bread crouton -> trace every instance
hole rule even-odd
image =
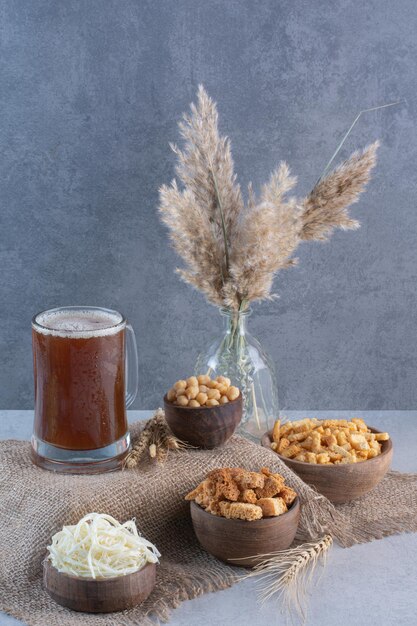
[[[209,513],[231,519],[237,519],[249,521],[260,519],[264,516],[274,516],[282,514],[295,499],[296,493],[290,488],[285,486],[285,480],[281,475],[271,472],[269,468],[265,467],[259,472],[253,472],[240,468],[221,468],[210,471],[205,480],[200,483],[196,488],[185,496],[185,500],[193,500]],[[264,510],[259,504],[259,499],[263,502]]]
[[[256,492],[252,489],[244,489],[244,490],[240,492],[239,501],[240,502],[244,502],[249,503],[256,504],[257,500]]]
[[[206,501],[206,506],[202,506],[205,508],[206,512],[208,512],[214,515],[221,515],[220,503],[221,502],[217,500],[213,498]],[[194,501],[198,504],[197,500]]]
[[[239,488],[232,476],[230,468],[224,468],[220,469],[212,470],[208,475],[209,484],[208,488],[215,498],[219,499],[223,497],[231,501],[237,501],[240,493]]]
[[[195,497],[194,500],[199,506],[206,509],[210,504],[213,500],[206,492],[202,492]]]
[[[262,507],[249,503],[231,502],[222,501],[219,504],[220,511],[222,516],[229,519],[239,519],[248,521],[252,521],[257,520],[262,518]]]
[[[195,500],[198,496],[202,495],[206,488],[208,484],[208,480],[206,479],[205,481],[201,482],[198,486],[185,496],[185,500]]]
[[[264,486],[260,488],[255,489],[255,491],[257,498],[268,498],[272,497],[276,495],[280,492],[284,485],[284,480],[280,475],[271,475],[265,477]]]
[[[237,484],[241,490],[246,489],[253,489],[263,487],[264,482],[264,478],[263,474],[242,469],[243,468],[230,468],[230,472],[233,479]]]
[[[287,486],[284,486],[281,490],[278,495],[284,501],[287,506],[291,505],[297,497],[297,493],[291,488]]]
[[[287,511],[287,506],[284,500],[280,496],[275,498],[262,498],[257,501],[257,504],[262,510],[263,517],[271,517],[281,515]]]

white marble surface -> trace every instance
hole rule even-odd
[[[310,598],[307,622],[308,626],[367,626],[371,623],[383,626],[414,626],[417,622],[417,534],[392,537],[347,549],[342,549],[336,546],[330,552],[328,563]],[[261,607],[256,602],[256,582],[245,581],[227,590],[185,602],[174,611],[170,624],[174,626],[196,626],[206,622],[213,626],[221,626],[232,623],[242,626],[254,626],[273,625],[286,622],[279,612],[279,605],[272,601]],[[355,415],[363,416],[369,424],[390,432],[394,443],[394,469],[417,473],[417,411],[385,412],[355,412]],[[30,437],[32,425],[32,413],[28,411],[0,411],[0,438],[26,439]],[[294,419],[301,416],[334,417],[339,418],[353,416],[352,411],[292,412],[287,415]],[[22,623],[0,613],[0,626],[17,626]],[[130,413],[130,419],[146,418],[150,413],[136,411]],[[103,616],[103,626],[107,622]]]

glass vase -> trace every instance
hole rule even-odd
[[[243,399],[243,417],[237,432],[250,439],[258,441],[264,433],[272,428],[275,419],[279,417],[278,399],[274,366],[272,361],[257,339],[250,335],[247,331],[247,320],[251,313],[250,309],[245,311],[237,312],[222,308],[220,312],[224,320],[224,328],[222,336],[211,344],[208,349],[199,355],[195,367],[195,374],[207,374],[213,377],[220,375],[230,378],[233,385],[238,386],[242,393]]]

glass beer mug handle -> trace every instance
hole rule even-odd
[[[135,400],[138,389],[138,355],[135,334],[131,325],[126,323],[126,346],[125,369],[125,395],[126,407],[129,408]]]

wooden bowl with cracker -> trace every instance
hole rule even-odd
[[[155,585],[156,575],[156,564],[148,563],[141,569],[133,573],[118,577],[97,579],[76,576],[60,572],[46,558],[43,563],[43,580],[45,589],[55,602],[74,611],[94,613],[107,613],[126,610],[132,608],[145,601],[152,591]]]
[[[193,501],[190,502],[191,515],[194,531],[200,544],[206,551],[227,564],[245,567],[252,567],[264,560],[267,554],[289,548],[295,538],[300,516],[300,501],[297,497],[286,512],[276,517],[269,517],[251,521],[235,519],[230,519],[209,513]]]
[[[168,400],[166,394],[164,398],[165,418],[173,434],[182,441],[198,448],[213,449],[227,442],[235,431],[242,418],[242,397],[240,393],[237,398],[225,404],[211,407],[203,406],[196,408],[179,406]]]
[[[326,497],[335,504],[345,503],[355,499],[371,491],[384,477],[391,465],[393,453],[393,445],[391,439],[381,442],[381,453],[375,457],[358,463],[323,465],[304,462],[288,458],[276,453],[278,457],[306,483],[316,488],[318,492]],[[264,434],[261,441],[262,447],[271,448],[272,438],[272,431]],[[381,433],[376,429],[369,427],[370,432]]]

